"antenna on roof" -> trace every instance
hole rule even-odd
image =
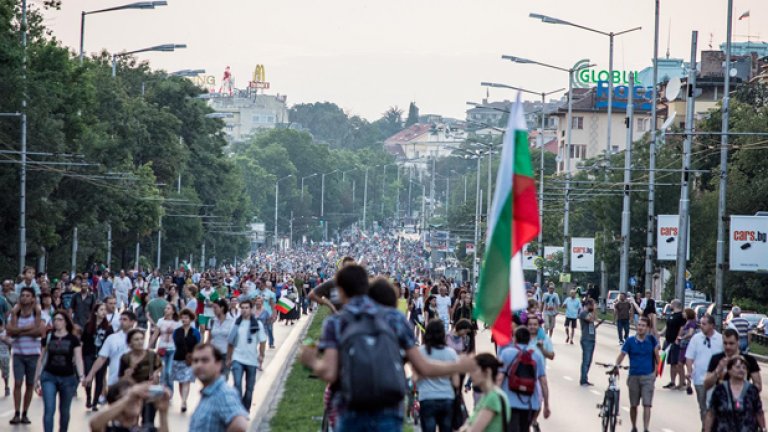
[[[668,23],[668,36],[666,54],[666,59],[669,59],[670,57],[670,49],[671,29],[671,18],[670,16]]]

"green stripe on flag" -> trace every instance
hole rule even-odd
[[[512,236],[512,197],[509,193],[502,207],[496,226],[494,226],[482,265],[476,298],[476,307],[475,311],[476,317],[487,323],[492,324],[495,320],[509,293],[509,289]]]

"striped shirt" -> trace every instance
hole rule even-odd
[[[26,336],[18,336],[13,339],[12,348],[13,355],[41,355],[41,342],[40,337]],[[19,328],[26,328],[33,327],[36,321],[34,313],[26,317],[19,315],[17,321],[16,326]]]
[[[247,418],[248,414],[244,408],[240,397],[235,389],[228,385],[223,377],[219,377],[215,382],[204,388],[201,392],[201,399],[198,406],[190,420],[189,429],[190,432],[225,432],[230,424],[236,417],[241,416]]]

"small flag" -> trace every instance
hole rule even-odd
[[[140,304],[140,289],[136,288],[138,289],[134,290],[134,291],[132,299],[132,303],[137,305]]]
[[[281,297],[278,301],[275,307],[279,312],[286,314],[292,310],[295,306],[295,303],[288,299],[284,297]]]
[[[740,20],[751,17],[750,16],[750,11],[748,10],[742,14],[738,19],[739,20]]]

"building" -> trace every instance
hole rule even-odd
[[[467,138],[466,131],[456,125],[452,126],[444,123],[417,123],[386,139],[384,145],[386,150],[402,161],[409,161],[425,167],[429,159],[435,157],[440,158],[450,156],[455,148],[459,147]]]
[[[768,56],[768,42],[750,41],[745,42],[732,42],[731,47],[732,55],[741,56],[745,56],[754,53],[759,57],[764,57]],[[724,43],[720,45],[720,50],[724,52],[726,49],[726,44]]]
[[[217,113],[221,113],[221,117],[225,124],[224,131],[229,142],[242,142],[262,130],[274,128],[289,123],[288,112],[285,95],[275,95],[259,94],[255,91],[249,91],[235,90],[232,96],[220,93],[209,93],[209,106]]]

